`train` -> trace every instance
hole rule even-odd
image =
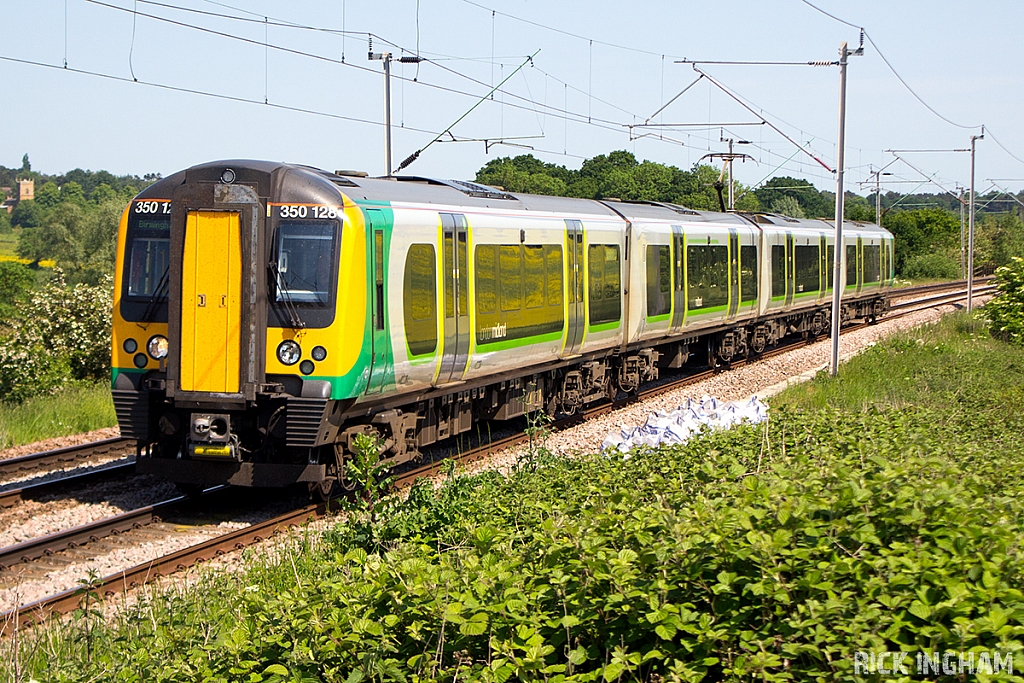
[[[814,337],[829,330],[833,286],[841,289],[843,322],[883,316],[894,280],[893,235],[875,224],[845,221],[839,282],[833,282],[834,226],[828,222],[761,213],[708,212],[664,202],[577,199],[515,193],[472,182],[420,177],[379,177],[270,161],[228,160],[197,165],[156,182],[131,201],[120,220],[112,324],[112,394],[121,434],[138,442],[137,468],[191,490],[218,484],[270,488],[302,483],[324,495],[347,483],[346,468],[359,434],[376,436],[384,463],[395,465],[421,458],[424,448],[468,431],[483,422],[508,420],[529,414],[572,415],[592,403],[637,390],[665,370],[696,364],[717,367],[760,354],[790,335]]]

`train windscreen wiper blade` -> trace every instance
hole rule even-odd
[[[149,303],[143,313],[139,322],[144,325],[151,323],[160,305],[167,301],[167,292],[169,281],[169,265],[164,271],[153,293]]]
[[[303,329],[305,326],[299,315],[296,307],[292,299],[288,288],[285,284],[279,267],[276,261],[273,260],[269,262],[270,269],[274,273],[277,290],[282,296],[284,305],[289,318],[289,323],[293,329]]]

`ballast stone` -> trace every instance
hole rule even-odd
[[[688,398],[686,403],[671,411],[657,411],[649,416],[645,424],[638,427],[623,426],[618,434],[611,431],[602,443],[601,451],[616,450],[626,453],[638,446],[654,447],[685,442],[694,434],[706,429],[714,430],[727,429],[742,423],[757,424],[768,420],[768,406],[755,395],[748,400],[739,402],[733,401],[722,403],[718,399],[705,395],[698,402]]]

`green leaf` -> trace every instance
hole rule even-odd
[[[493,671],[493,676],[496,683],[505,683],[512,677],[515,672],[515,668],[507,664],[505,664]]]
[[[288,676],[289,672],[287,668],[280,664],[271,664],[264,669],[263,674],[266,675],[271,675]]]
[[[931,608],[918,600],[914,600],[909,609],[910,613],[918,617],[923,620],[927,620],[932,612]]]
[[[603,669],[603,677],[604,681],[609,682],[618,678],[621,674],[625,667],[621,662],[611,662]]]

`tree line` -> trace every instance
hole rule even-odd
[[[698,163],[688,170],[649,161],[639,161],[629,151],[616,151],[585,160],[578,170],[542,161],[530,154],[492,159],[477,172],[476,182],[500,187],[508,191],[596,199],[669,202],[697,210],[720,211],[728,190],[722,186],[720,169]],[[903,195],[886,191],[881,195],[882,225],[895,235],[895,263],[898,275],[911,279],[957,277],[960,272],[960,213],[958,200],[946,193]],[[1015,256],[1024,256],[1024,204],[1024,191],[1014,198],[991,192],[977,199],[975,267],[979,272],[991,272]],[[807,180],[780,175],[755,188],[735,183],[735,206],[738,211],[775,213],[796,218],[834,219],[836,193],[818,189]],[[875,194],[864,197],[847,191],[844,200],[844,215],[847,220],[876,221]]]

